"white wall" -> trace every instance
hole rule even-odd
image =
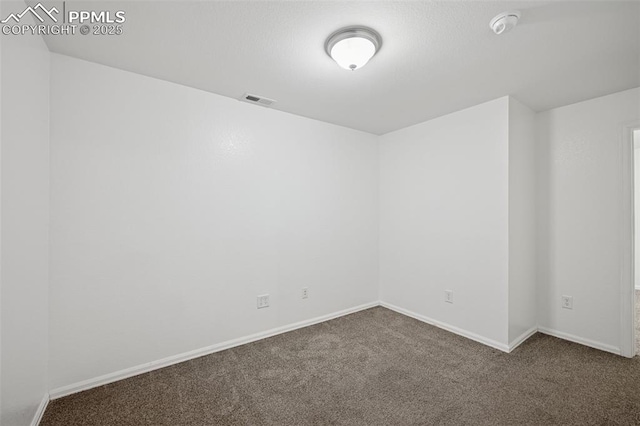
[[[537,326],[535,225],[536,221],[535,197],[535,115],[533,111],[513,98],[509,98],[509,341],[512,345]]]
[[[67,57],[53,54],[51,70],[51,188],[51,274],[50,361],[52,389],[162,358],[377,300],[378,157],[376,136],[240,102],[225,97]],[[270,293],[271,308],[256,310],[256,295]],[[309,299],[301,300],[301,287],[309,287]]]
[[[539,323],[541,327],[615,351],[620,347],[620,296],[622,203],[621,199],[622,135],[623,126],[640,118],[640,88],[626,91],[551,110],[537,115],[538,177],[538,238]],[[561,295],[574,296],[574,310],[561,309]]]
[[[634,202],[635,204],[634,209],[636,214],[634,215],[635,229],[635,265],[634,270],[636,271],[635,276],[635,286],[637,290],[640,290],[640,130],[636,130],[633,135],[634,151]]]
[[[0,234],[1,254],[0,258],[1,324],[0,424],[15,426],[31,424],[43,399],[48,395],[47,364],[48,360],[48,243],[49,199],[49,52],[40,36],[1,36],[1,116],[0,145],[1,149],[0,172]],[[24,2],[1,2],[0,17],[25,8]]]
[[[384,302],[460,330],[481,340],[504,348],[508,343],[508,266],[509,234],[508,213],[509,179],[508,123],[509,99],[505,97],[385,135],[380,138],[380,298]],[[454,291],[454,304],[443,302],[446,289]]]

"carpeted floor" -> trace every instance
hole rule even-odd
[[[637,356],[640,356],[640,290],[636,290],[635,294],[636,296],[636,301],[635,305],[636,313],[635,319],[636,337],[636,352]]]
[[[449,425],[640,425],[640,357],[628,359],[541,334],[535,335],[509,355],[383,308],[377,307],[341,318],[193,360],[53,401],[49,405],[41,425]]]

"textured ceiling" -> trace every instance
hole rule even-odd
[[[438,2],[290,1],[221,2],[159,1],[118,2],[114,1],[66,2],[76,9],[125,10],[127,18],[122,36],[48,36],[45,40],[52,51],[235,98],[249,92],[278,100],[276,109],[377,134],[381,134],[509,94],[538,111],[568,104],[640,85],[640,2],[599,1],[541,2],[442,1]],[[383,36],[383,47],[366,67],[351,73],[340,68],[324,53],[325,38],[335,30],[352,23],[370,26]],[[522,11],[521,23],[511,32],[498,37],[493,34],[487,24],[495,14],[512,9]]]

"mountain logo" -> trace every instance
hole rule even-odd
[[[0,23],[5,24],[12,19],[17,23],[29,12],[38,20],[42,23],[45,21],[41,14],[48,16],[53,22],[57,22],[57,18],[52,13],[58,14],[60,12],[54,6],[49,10],[40,3],[38,3],[35,7],[28,6],[23,12],[16,14],[12,13],[5,19],[0,22]]]

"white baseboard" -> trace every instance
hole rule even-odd
[[[52,400],[93,388],[155,370],[203,356],[235,347],[319,323],[367,309],[378,306],[380,302],[376,301],[347,309],[273,329],[205,347],[125,369],[51,390],[49,395]]]
[[[532,327],[528,330],[512,341],[509,345],[509,352],[513,351],[516,348],[529,338],[535,334],[538,330],[538,326],[533,326],[535,327]]]
[[[619,347],[616,347],[580,337],[556,330],[551,329],[544,327],[539,326],[538,331],[545,334],[576,343],[604,351],[616,354],[617,355],[621,355],[621,351]]]
[[[508,353],[510,350],[509,345],[501,343],[491,339],[484,337],[472,332],[447,324],[425,316],[385,302],[380,302],[380,305],[399,313],[413,318],[426,323],[443,329],[453,333],[470,339],[502,351]]]
[[[31,423],[31,426],[38,426],[43,416],[49,402],[50,398],[49,394],[45,394],[35,414]]]
[[[378,306],[382,306],[401,314],[448,331],[507,353],[512,351],[538,331],[542,333],[608,352],[620,355],[621,353],[619,348],[544,327],[533,327],[507,345],[466,330],[462,329],[405,309],[386,302],[376,301],[284,326],[183,353],[118,371],[51,390],[49,394],[44,397],[32,422],[32,426],[37,426],[40,421],[49,401],[100,386],[179,363],[203,356],[302,328]]]

